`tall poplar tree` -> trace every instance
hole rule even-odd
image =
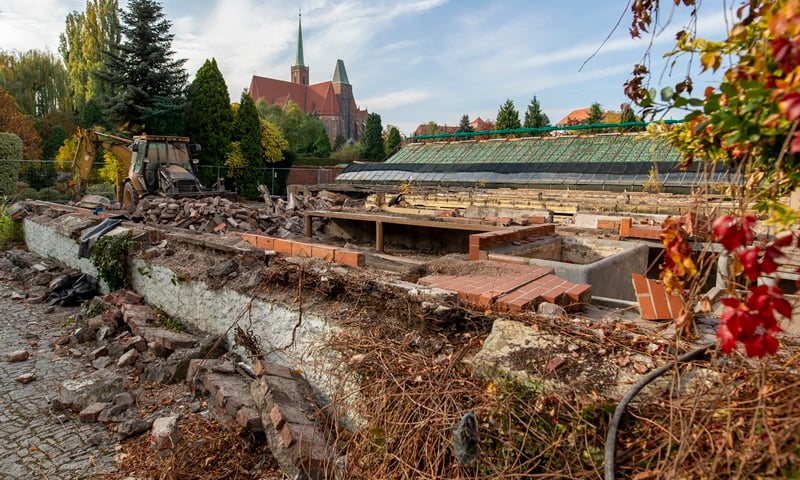
[[[187,75],[183,68],[186,59],[173,59],[174,53],[171,46],[174,35],[170,32],[171,22],[165,18],[161,4],[152,0],[130,0],[126,11],[122,11],[122,24],[121,29],[124,39],[115,52],[106,52],[104,69],[100,72],[99,77],[110,84],[114,90],[106,102],[106,112],[120,129],[129,133],[178,133],[182,130],[183,96]]]
[[[199,171],[203,184],[209,186],[216,182],[218,167],[223,166],[230,151],[234,124],[234,120],[228,88],[215,59],[208,60],[199,68],[193,81],[187,89],[186,116],[187,133],[192,141],[201,144],[201,149],[198,155],[201,167]]]
[[[78,113],[79,123],[85,126],[92,126],[103,121],[102,114],[98,102],[101,97],[111,96],[111,86],[96,75],[104,66],[104,52],[114,52],[122,40],[117,0],[87,0],[85,10],[81,12],[74,11],[67,15],[65,30],[60,36],[59,52],[67,70],[73,107]]]

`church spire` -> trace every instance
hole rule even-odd
[[[301,13],[299,10],[298,15],[298,40],[295,64],[291,68],[291,82],[294,83],[304,85],[309,85],[309,68],[304,63],[302,36]]]
[[[298,12],[298,39],[296,57],[295,66],[301,66],[299,67],[305,66],[304,63],[302,35],[301,14],[300,9]]]

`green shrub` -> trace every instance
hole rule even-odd
[[[30,187],[25,187],[21,192],[16,195],[17,200],[36,200],[40,199],[39,194],[36,190]]]
[[[21,221],[14,221],[7,212],[5,206],[0,206],[0,250],[6,250],[18,243],[22,242],[24,238]]]
[[[65,200],[64,194],[63,194],[54,188],[49,187],[41,189],[38,193],[39,200],[55,202]]]
[[[20,162],[22,158],[22,152],[23,142],[16,134],[0,132],[0,195],[13,196],[16,192],[16,185],[19,175]]]
[[[106,183],[97,183],[99,184],[90,185],[87,189],[87,193],[97,195],[103,196],[113,201],[116,197],[115,191],[115,187],[113,185]]]
[[[100,277],[106,284],[110,292],[128,287],[130,282],[128,272],[128,253],[133,245],[132,235],[129,231],[126,235],[106,235],[101,237],[94,246],[91,253],[91,260],[93,264],[97,269]]]

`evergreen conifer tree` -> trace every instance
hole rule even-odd
[[[521,128],[521,125],[518,111],[515,108],[513,101],[508,98],[505,103],[500,107],[495,124],[495,130],[517,129]]]
[[[386,153],[382,135],[381,115],[374,113],[370,113],[367,117],[365,129],[362,139],[361,157],[369,161],[379,162],[386,158]]]
[[[401,146],[401,138],[399,130],[395,126],[391,126],[388,132],[386,144],[387,156],[391,156],[399,150]]]
[[[227,86],[214,58],[206,60],[197,72],[193,81],[187,90],[186,115],[187,132],[192,141],[201,144],[201,149],[198,156],[200,162],[199,172],[203,185],[212,186],[216,181],[217,177],[226,161],[226,157],[230,151],[234,120]],[[258,130],[258,122],[255,129]]]
[[[234,124],[234,140],[238,142],[244,161],[244,168],[238,171],[235,177],[238,193],[246,198],[256,198],[259,194],[257,185],[266,184],[266,174],[263,150],[261,144],[261,124],[255,104],[248,92],[243,91],[241,97]]]
[[[541,128],[550,126],[550,121],[548,116],[543,112],[536,96],[534,96],[529,104],[525,114],[524,128]],[[534,135],[541,136],[541,132]]]
[[[105,52],[105,68],[97,75],[112,86],[113,93],[106,101],[106,112],[120,129],[129,133],[140,133],[144,131],[153,134],[179,133],[182,129],[183,91],[188,76],[183,68],[186,59],[175,60],[171,44],[174,35],[170,33],[171,22],[166,19],[160,4],[153,0],[129,0],[127,11],[123,11],[121,29],[124,39],[115,51]]]
[[[474,130],[470,122],[469,115],[464,113],[461,118],[459,123],[459,127],[457,128],[456,133],[467,132],[473,132]]]

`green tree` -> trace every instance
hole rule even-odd
[[[256,106],[260,117],[270,121],[280,129],[284,137],[289,143],[288,149],[299,156],[312,156],[320,158],[327,158],[330,154],[330,140],[320,119],[315,114],[307,114],[301,110],[295,102],[289,101],[284,109],[276,105],[271,105],[260,99]]]
[[[336,136],[334,144],[333,151],[339,151],[346,143],[347,142],[343,135],[341,133]]]
[[[495,125],[495,130],[513,130],[521,128],[521,125],[518,111],[515,108],[513,101],[508,98],[506,101],[499,109]]]
[[[593,124],[602,123],[604,116],[605,112],[603,111],[602,107],[598,102],[594,102],[590,107],[590,111],[585,124]]]
[[[234,177],[238,193],[247,198],[254,198],[259,195],[258,186],[266,182],[266,174],[264,168],[264,152],[261,144],[262,138],[261,124],[255,104],[251,96],[244,90],[241,95],[239,106],[236,112],[233,133],[234,140],[238,143],[244,162],[244,168],[240,169]]]
[[[436,123],[435,121],[429,121],[423,125],[422,124],[421,135],[434,135],[439,134],[444,132],[444,128]]]
[[[36,160],[41,159],[42,154],[41,143],[41,138],[35,129],[32,120],[20,111],[13,97],[4,89],[0,87],[0,132],[8,132],[16,134],[23,141],[23,147],[22,158],[28,160]]]
[[[315,158],[328,158],[332,151],[329,137],[321,121],[315,122],[313,120],[308,124],[315,133],[314,134],[315,138],[311,146],[311,152]]]
[[[106,112],[121,130],[130,133],[176,133],[182,131],[183,92],[187,77],[183,67],[185,59],[174,60],[171,45],[174,35],[170,33],[171,22],[166,19],[160,4],[152,0],[129,0],[128,9],[122,13],[122,31],[124,39],[115,52],[106,52],[104,69],[97,75],[114,87],[113,95],[106,102]]]
[[[461,118],[456,133],[463,133],[461,132],[467,133],[475,131],[471,124],[468,114],[463,114]]]
[[[364,134],[361,140],[360,156],[366,160],[376,162],[383,161],[386,157],[386,152],[382,136],[381,116],[376,113],[370,113],[367,117]]]
[[[227,86],[214,58],[206,60],[197,72],[193,81],[187,89],[186,116],[187,133],[193,141],[202,145],[199,153],[201,181],[207,186],[215,183],[219,167],[226,163],[226,158],[231,148],[231,140],[234,129],[234,120]],[[256,131],[258,126],[256,121]]]
[[[396,153],[400,149],[401,145],[401,136],[399,130],[393,125],[389,127],[387,136],[386,145],[387,156],[390,156]]]
[[[541,128],[550,126],[550,122],[549,118],[542,110],[539,102],[536,96],[534,96],[529,104],[525,113],[524,128]],[[534,135],[540,136],[545,133],[541,132]]]
[[[0,51],[0,86],[6,89],[15,99],[22,112],[31,116],[42,117],[57,111],[68,112],[70,103],[67,75],[64,66],[56,56],[49,51],[30,50],[26,52],[16,54]]]
[[[284,157],[284,153],[288,148],[289,144],[277,126],[268,120],[260,119],[261,137],[261,146],[263,153],[263,158],[267,164],[274,164],[280,162]]]
[[[122,39],[117,0],[87,0],[84,12],[72,11],[66,18],[65,30],[60,36],[59,52],[66,67],[71,93],[73,107],[78,113],[79,122],[83,126],[90,127],[100,123],[102,116],[97,102],[99,98],[112,96],[111,85],[103,81],[97,74],[104,66],[104,52],[115,52]],[[88,107],[91,111],[85,112]]]
[[[0,131],[0,196],[11,196],[15,194],[19,168],[19,162],[22,158],[23,142],[15,133]]]

